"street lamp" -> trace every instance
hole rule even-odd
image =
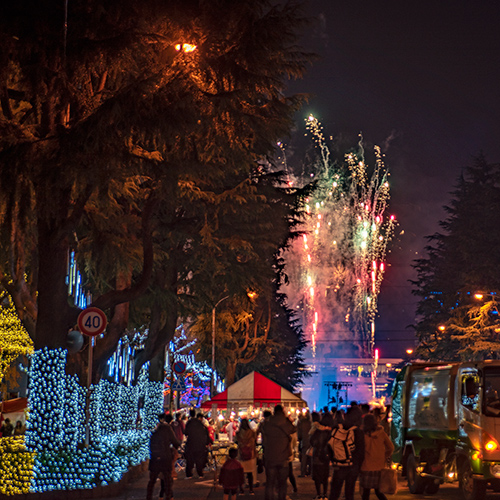
[[[489,299],[493,302],[497,302],[498,300],[498,296],[496,292],[485,293],[479,292],[474,294],[474,298],[478,300],[482,300],[485,296],[491,298]]]
[[[195,51],[197,48],[197,46],[193,44],[185,43],[178,43],[180,44],[176,44],[175,47],[176,51],[180,52],[181,51],[185,53],[189,53]]]
[[[211,399],[214,394],[214,384],[215,362],[215,343],[216,321],[216,309],[219,304],[223,301],[229,298],[229,296],[225,296],[216,303],[212,310],[212,345],[211,368],[211,372],[210,395]]]

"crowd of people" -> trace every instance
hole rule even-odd
[[[386,500],[386,496],[379,489],[381,471],[385,468],[389,461],[394,448],[388,435],[389,431],[388,410],[383,414],[379,408],[370,409],[369,405],[358,406],[354,401],[346,411],[324,408],[323,412],[313,412],[310,419],[307,415],[300,419],[298,426],[301,466],[301,475],[305,476],[310,475],[315,484],[317,499],[338,500],[344,486],[345,500],[353,500],[356,482],[359,479],[363,500],[368,500],[372,488],[379,500]],[[330,469],[332,469],[331,481],[329,485]],[[326,495],[330,486],[330,495]]]
[[[244,417],[240,419],[232,418],[226,422],[211,420],[192,409],[188,416],[179,412],[174,416],[166,414],[160,415],[158,426],[151,436],[150,480],[147,489],[147,500],[151,500],[153,489],[158,477],[163,476],[159,500],[171,500],[174,473],[174,466],[180,445],[184,442],[185,471],[186,479],[192,478],[195,469],[199,478],[203,478],[210,448],[219,432],[225,433],[230,444],[228,456],[220,471],[219,482],[222,487],[224,500],[235,498],[247,488],[251,496],[257,484],[257,473],[265,470],[265,500],[286,500],[288,481],[296,493],[297,487],[292,465],[297,453],[300,461],[300,477],[310,477],[314,482],[318,500],[338,500],[343,488],[346,500],[353,500],[356,483],[358,479],[362,490],[362,500],[368,500],[372,489],[379,500],[386,500],[385,495],[379,489],[381,471],[386,467],[393,450],[393,446],[388,436],[389,431],[388,412],[353,402],[347,410],[325,409],[311,414],[307,411],[292,419],[278,403],[272,412],[266,409],[260,419]]]
[[[25,427],[22,422],[23,421],[18,420],[14,427],[9,418],[5,418],[2,423],[0,427],[0,437],[9,437],[23,435],[25,434]]]

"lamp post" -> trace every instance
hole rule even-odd
[[[225,296],[216,303],[212,310],[212,345],[211,368],[211,374],[210,395],[211,399],[214,394],[214,384],[215,362],[215,343],[216,321],[216,309],[219,304],[223,301],[229,298],[229,296]]]
[[[491,302],[498,302],[498,296],[496,292],[485,293],[479,292],[474,294],[474,298],[478,300],[481,300],[486,297],[489,297]]]

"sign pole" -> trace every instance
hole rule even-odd
[[[88,447],[90,442],[90,410],[91,388],[92,378],[93,352],[95,337],[90,337],[89,340],[88,363],[87,378],[87,386],[86,409],[86,415],[85,438],[85,447]]]
[[[169,350],[168,349],[167,354],[169,360],[170,376],[170,393],[169,408],[169,412],[172,413],[173,407],[175,410],[174,403],[175,403],[174,398],[173,384],[174,380],[173,361],[173,357]]]
[[[88,362],[87,379],[87,388],[90,389],[92,381],[92,375],[93,355],[93,351],[95,339],[95,337],[91,337],[89,340]]]
[[[93,367],[93,350],[95,343],[95,336],[100,335],[106,329],[107,323],[107,318],[103,311],[95,307],[88,307],[81,312],[78,317],[78,327],[80,332],[90,337],[89,339],[88,350],[87,390],[85,414],[85,447],[88,447],[90,443],[90,413],[91,391]]]

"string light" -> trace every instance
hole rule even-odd
[[[147,366],[142,369],[136,385],[132,387],[104,380],[91,387],[90,410],[90,444],[86,449],[83,445],[85,438],[85,412],[86,388],[81,386],[77,377],[66,373],[67,350],[43,348],[33,354],[30,367],[29,398],[29,412],[25,440],[27,453],[23,451],[22,459],[14,461],[18,482],[7,481],[11,492],[40,492],[60,490],[88,489],[118,481],[129,468],[145,460],[149,453],[149,437],[163,406],[162,383],[148,381]]]

